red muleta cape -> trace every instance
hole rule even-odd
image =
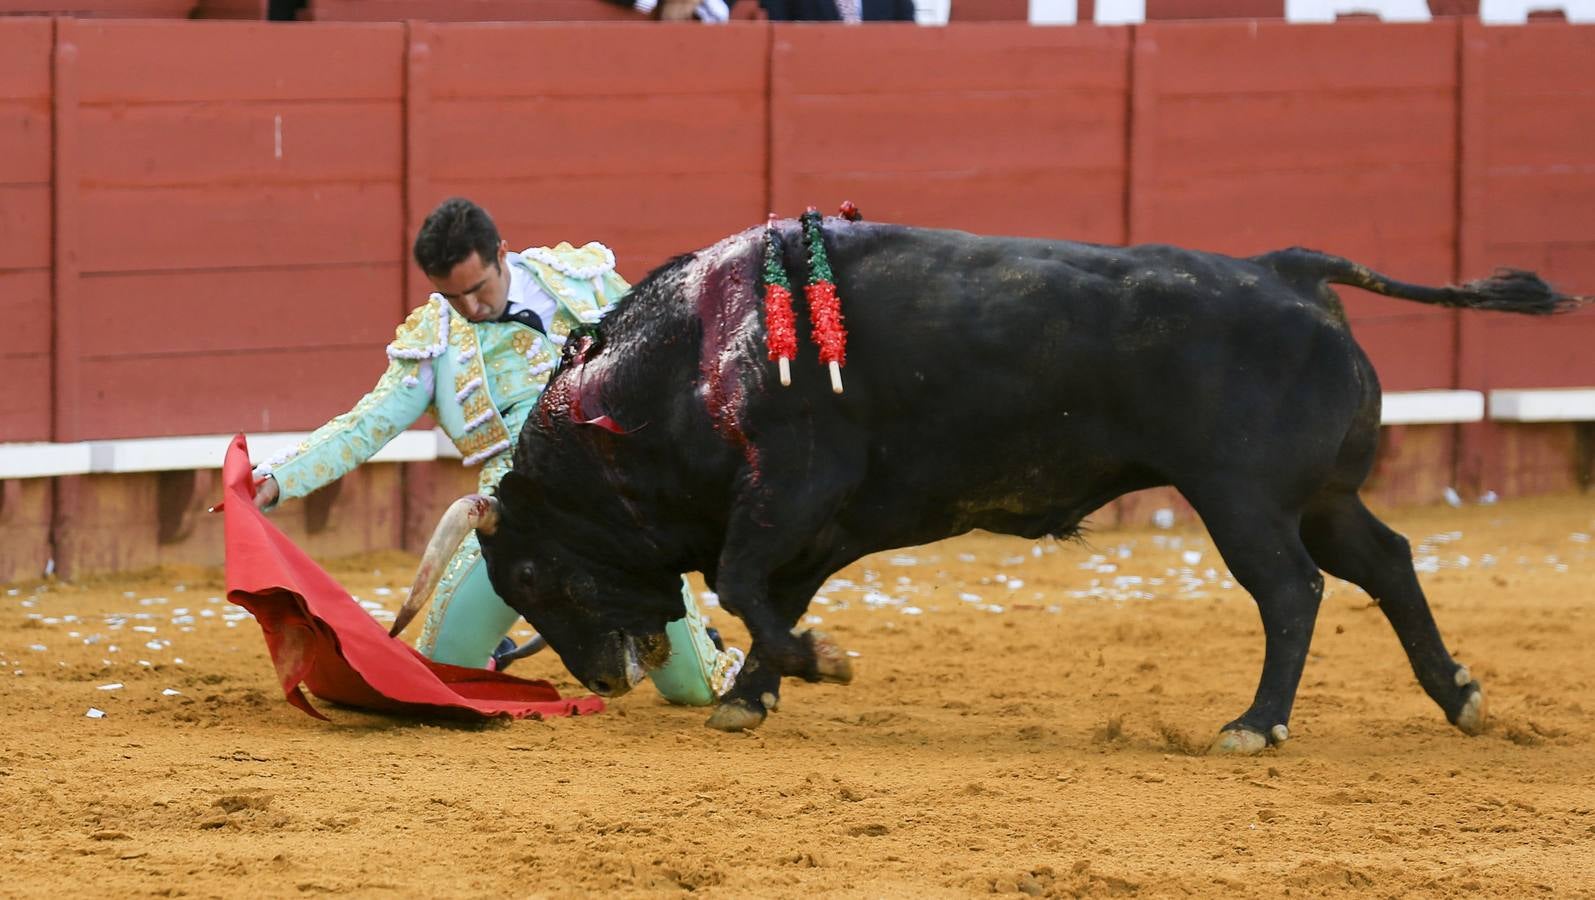
[[[531,717],[589,714],[603,710],[601,698],[564,699],[547,681],[522,679],[500,673],[433,662],[388,633],[334,580],[298,548],[255,507],[253,478],[244,435],[237,435],[230,446],[223,466],[227,599],[251,612],[261,627],[287,701],[313,717],[327,719],[304,697],[301,682],[317,697],[354,707],[424,718]]]

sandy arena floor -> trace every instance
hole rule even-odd
[[[1595,499],[1588,496],[1408,512],[1391,518],[1412,540],[1443,634],[1487,688],[1493,724],[1477,739],[1456,733],[1418,688],[1389,627],[1357,588],[1331,581],[1286,746],[1254,759],[1202,757],[1201,748],[1250,701],[1264,646],[1256,613],[1197,528],[1095,533],[1084,546],[976,535],[872,558],[839,574],[810,613],[858,656],[853,686],[787,685],[782,708],[757,734],[725,735],[702,728],[705,711],[669,707],[646,685],[596,717],[444,728],[320,705],[335,722],[317,722],[283,703],[257,625],[221,597],[219,572],[169,572],[85,586],[17,586],[0,594],[0,861],[0,896],[564,896],[701,892],[715,896],[958,897],[997,891],[1049,896],[1595,897]],[[395,608],[415,560],[397,555],[336,562],[332,570],[358,597]],[[579,690],[546,653],[512,670]],[[716,610],[728,635],[743,643],[741,628]]]

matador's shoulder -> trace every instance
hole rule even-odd
[[[414,309],[402,324],[397,328],[394,341],[386,348],[389,358],[417,360],[430,359],[439,356],[448,345],[451,317],[446,302],[435,294],[428,302]]]
[[[521,257],[536,269],[545,281],[558,282],[559,276],[580,281],[588,281],[613,271],[615,267],[615,258],[612,250],[597,242],[591,242],[581,247],[574,247],[566,241],[552,247],[534,247],[521,251]]]

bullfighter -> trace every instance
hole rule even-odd
[[[571,330],[596,323],[631,286],[615,271],[614,253],[596,241],[577,248],[566,243],[511,252],[486,211],[468,199],[454,198],[441,203],[423,222],[413,247],[414,258],[436,291],[401,324],[387,350],[388,366],[374,388],[349,410],[314,431],[306,440],[256,468],[257,506],[268,511],[282,500],[303,497],[350,472],[429,411],[458,448],[465,466],[480,465],[479,488],[492,491],[509,467],[516,438],[543,391]],[[498,597],[490,583],[477,540],[472,536],[442,564],[442,582],[415,648],[432,660],[471,667],[503,666],[518,654],[506,634],[521,617]],[[673,624],[670,659],[648,673],[667,700],[690,705],[709,705],[727,688],[743,658],[738,649],[724,650],[706,628],[685,578],[681,587],[682,616]]]

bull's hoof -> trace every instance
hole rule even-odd
[[[1269,746],[1269,739],[1263,734],[1245,728],[1230,728],[1221,732],[1208,749],[1208,755],[1257,755]]]
[[[1471,693],[1453,720],[1456,727],[1468,735],[1477,735],[1483,733],[1487,719],[1487,704],[1482,690],[1476,682],[1470,682]]]
[[[816,669],[819,681],[841,684],[849,684],[853,678],[851,662],[845,651],[825,634],[811,631],[809,634],[816,663]]]
[[[766,719],[766,713],[763,708],[742,701],[730,700],[721,702],[705,723],[708,728],[729,732],[737,732],[756,729]]]

